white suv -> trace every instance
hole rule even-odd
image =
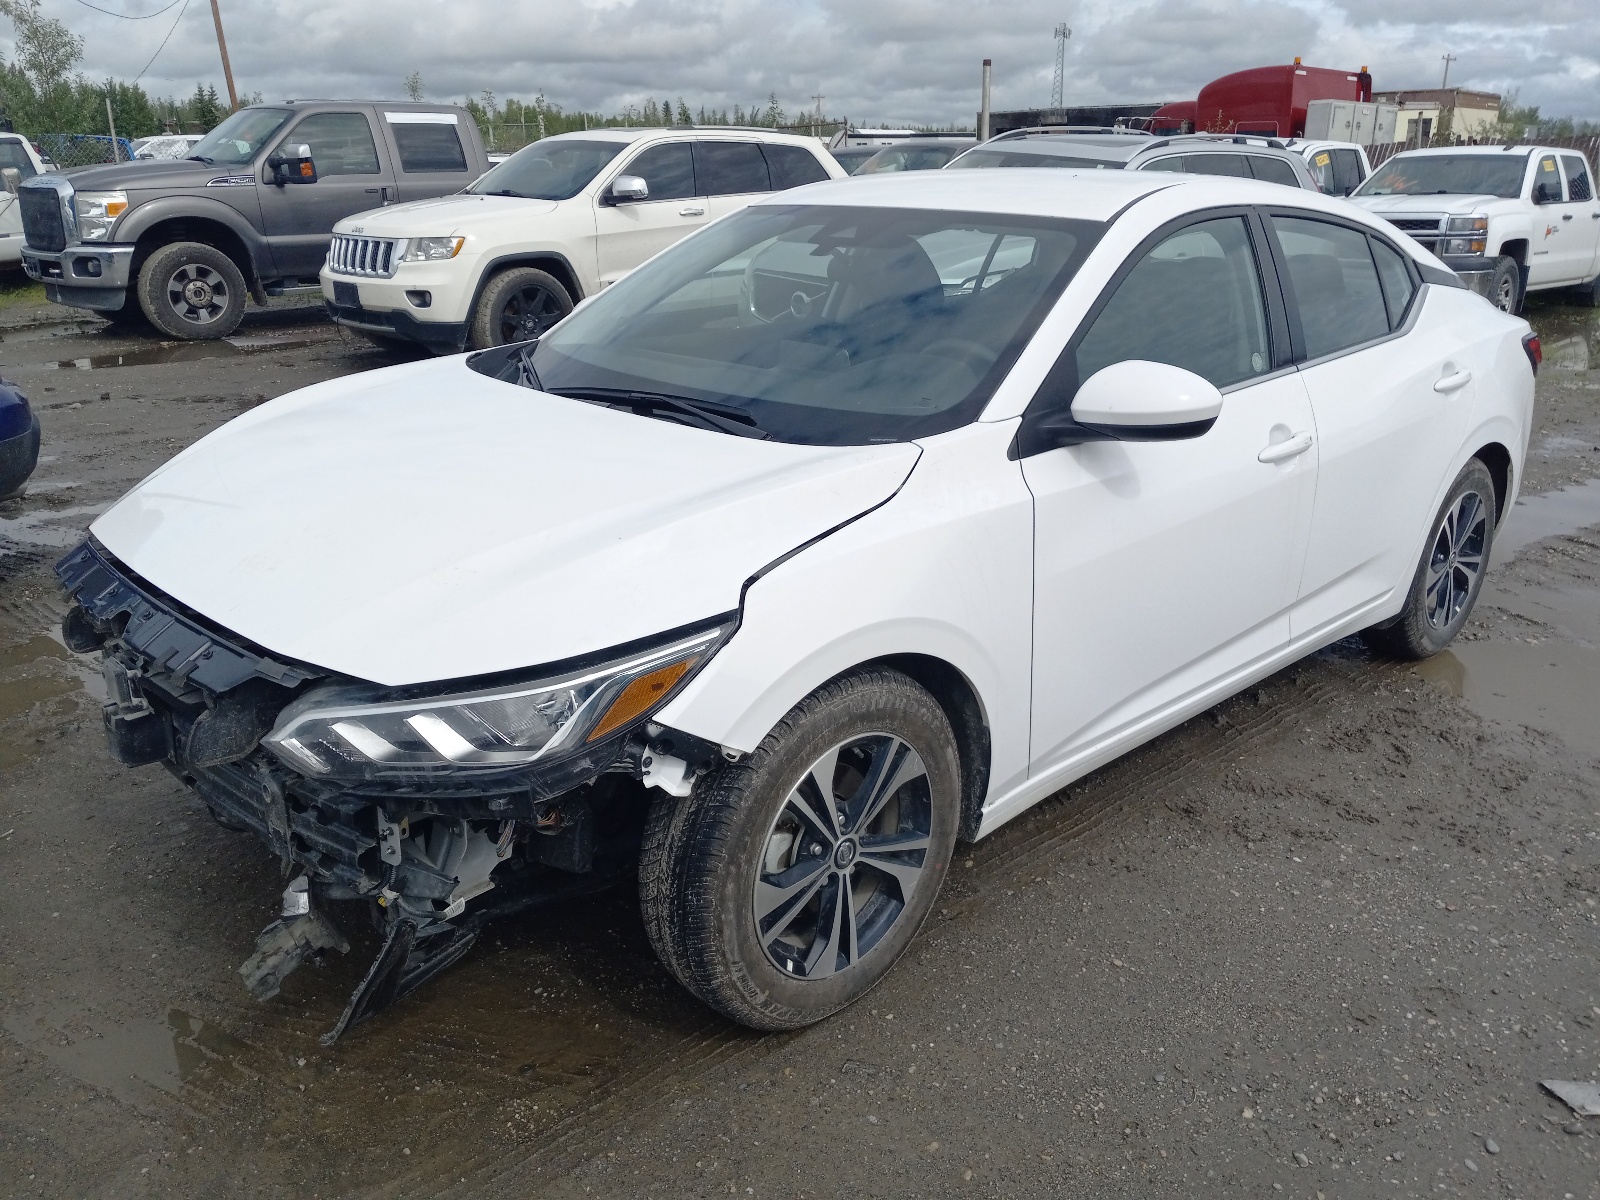
[[[761,130],[668,128],[645,130],[602,129],[542,139],[491,169],[460,194],[362,212],[338,223],[320,280],[330,313],[337,322],[373,337],[414,341],[445,353],[535,338],[578,303],[693,231],[772,192],[845,174],[817,140]]]

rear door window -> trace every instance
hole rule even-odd
[[[645,150],[624,167],[621,173],[642,178],[648,187],[647,201],[693,198],[696,194],[693,154],[689,141],[658,144]]]
[[[1350,227],[1313,219],[1274,215],[1271,219],[1288,267],[1289,283],[1297,303],[1306,359],[1316,359],[1388,335],[1391,326],[1367,234]]]
[[[769,169],[772,190],[782,190],[828,179],[828,174],[812,153],[798,146],[763,144],[761,148]]]
[[[1377,238],[1372,238],[1371,245],[1387,307],[1391,331],[1398,329],[1403,322],[1410,303],[1416,291],[1416,284],[1406,257],[1397,250]]]
[[[1256,179],[1292,187],[1300,188],[1300,180],[1289,163],[1281,159],[1262,155],[1248,155],[1247,159],[1253,175]]]
[[[1582,202],[1594,199],[1594,195],[1591,178],[1584,160],[1577,155],[1562,155],[1561,159],[1566,175],[1568,200],[1572,202]]]
[[[360,113],[318,113],[307,117],[294,127],[284,140],[284,145],[309,144],[318,175],[323,176],[379,173],[381,168],[376,147],[367,117]]]
[[[1184,227],[1148,252],[1124,279],[1078,343],[1076,355],[1079,383],[1104,367],[1127,360],[1138,359],[1170,364],[1199,374],[1221,389],[1268,372],[1271,358],[1260,276],[1245,219],[1229,216]]]
[[[704,193],[709,196],[733,195],[771,191],[771,183],[768,168],[760,146],[755,143],[704,141],[695,144],[695,164],[697,173],[702,181]]]
[[[1245,178],[1253,178],[1244,154],[1228,153],[1208,153],[1185,155],[1185,168],[1189,174],[1210,175]]]
[[[469,169],[454,114],[409,113],[385,113],[403,173],[435,173],[464,172]]]

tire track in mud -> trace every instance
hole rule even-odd
[[[954,923],[1046,859],[1121,823],[1192,785],[1210,768],[1262,747],[1277,734],[1354,686],[1391,683],[1410,673],[1407,665],[1352,660],[1336,652],[1301,661],[1241,694],[1281,688],[1284,675],[1297,676],[1290,692],[1260,701],[1247,718],[1232,711],[1249,702],[1233,697],[1113,764],[1056,794],[979,844],[957,852],[957,858],[975,859],[974,878],[961,878],[961,893],[936,909],[922,936]],[[531,1177],[553,1180],[601,1153],[617,1127],[658,1100],[727,1067],[758,1062],[807,1032],[760,1035],[710,1016],[704,1024],[650,1057],[545,1128],[528,1131],[537,1150],[484,1151],[445,1167],[425,1168],[365,1194],[382,1198],[423,1189],[439,1197],[527,1193]],[[1224,707],[1230,710],[1227,727],[1217,734],[1196,725]]]

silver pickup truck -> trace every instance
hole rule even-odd
[[[237,329],[247,300],[316,288],[335,222],[358,211],[457,192],[490,166],[475,123],[467,111],[456,106],[381,102],[293,101],[240,109],[215,128],[181,161],[134,161],[34,177],[18,190],[24,235],[22,262],[27,275],[44,283],[49,300],[113,315],[144,315],[163,335],[185,339],[219,338]]]

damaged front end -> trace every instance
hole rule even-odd
[[[359,902],[378,915],[383,945],[325,1044],[463,957],[486,922],[535,905],[611,885],[633,871],[647,805],[646,784],[686,795],[696,774],[711,767],[720,749],[653,724],[649,718],[705,664],[734,627],[730,617],[540,671],[408,688],[385,688],[277,657],[212,623],[141,580],[90,538],[60,561],[56,574],[75,602],[62,622],[64,639],[75,652],[101,652],[108,696],[103,719],[112,754],[127,766],[161,762],[199,795],[219,824],[256,835],[281,859],[287,884],[280,917],[265,929],[240,974],[257,999],[270,999],[295,967],[349,944],[319,906],[324,902]]]

